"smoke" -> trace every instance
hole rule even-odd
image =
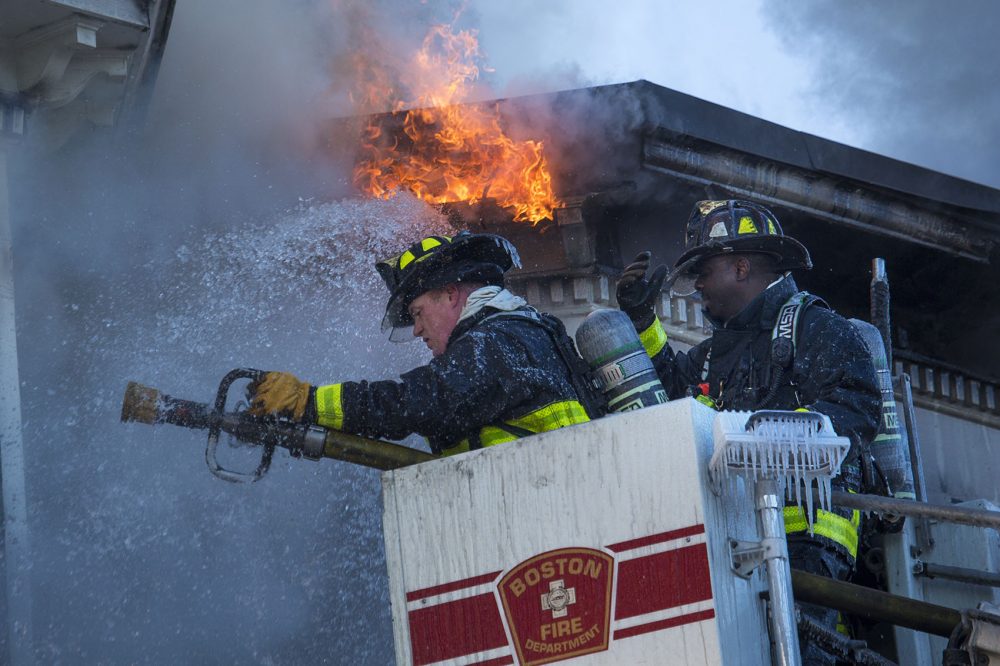
[[[403,249],[415,238],[446,229],[440,214],[408,196],[386,201],[353,201],[344,158],[355,146],[331,143],[331,124],[354,111],[358,35],[367,30],[401,53],[444,11],[379,3],[292,2],[273,4],[221,0],[211,3],[179,2],[145,125],[126,133],[83,126],[55,153],[41,149],[47,138],[42,111],[33,118],[28,142],[11,162],[16,303],[28,522],[32,543],[33,640],[41,663],[391,663],[393,654],[377,472],[340,463],[296,461],[279,452],[268,478],[249,487],[226,484],[209,475],[204,462],[205,432],[118,423],[125,382],[138,380],[178,397],[209,402],[221,377],[234,366],[287,370],[311,382],[390,378],[428,360],[422,345],[390,345],[378,329],[386,292],[372,269],[374,261]],[[252,451],[239,450],[232,460],[246,470]]]
[[[805,3],[783,0],[762,5],[773,29],[789,51],[810,62],[815,72],[810,91],[819,117],[841,115],[860,134],[858,142],[871,150],[995,187],[1000,186],[1000,156],[995,148],[1000,142],[1000,91],[994,83],[1000,79],[1000,5],[990,2],[971,2],[958,7],[946,3],[895,1],[873,3],[826,0]],[[824,136],[823,128],[803,128]]]
[[[986,0],[954,5],[930,1],[838,2],[833,0],[761,2],[718,0],[708,3],[637,0],[616,4],[612,12],[602,3],[553,1],[543,5],[516,0],[499,4],[469,0],[480,22],[482,47],[497,68],[496,78],[507,95],[643,79],[799,130],[994,186],[1000,183],[1000,159],[993,148],[998,144],[1000,95],[994,84],[1000,77],[1000,47],[995,36],[1000,25],[1000,6]]]

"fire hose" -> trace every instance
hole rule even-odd
[[[224,480],[234,482],[253,482],[263,477],[269,469],[275,448],[288,449],[292,456],[315,460],[331,458],[382,470],[389,470],[435,459],[430,453],[380,440],[376,440],[298,422],[283,417],[260,417],[245,411],[225,411],[230,389],[234,382],[243,379],[254,381],[263,377],[263,371],[248,369],[235,369],[228,373],[220,382],[213,405],[175,398],[152,388],[131,381],[126,388],[120,421],[142,423],[150,425],[168,424],[208,431],[206,461],[212,474]],[[255,471],[248,474],[225,469],[218,462],[216,452],[221,432],[226,432],[238,441],[262,447],[261,459]]]

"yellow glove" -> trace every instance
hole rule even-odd
[[[296,420],[301,420],[305,413],[308,403],[311,385],[297,379],[293,374],[282,372],[268,372],[259,383],[249,388],[252,394],[249,412],[258,416],[269,415],[289,416]]]

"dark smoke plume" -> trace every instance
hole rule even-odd
[[[862,133],[864,148],[994,187],[1000,187],[1000,96],[1000,39],[1000,4],[986,0],[958,4],[923,1],[846,2],[831,0],[804,2],[781,0],[762,4],[766,15],[789,51],[810,62],[817,73],[813,83],[814,105],[826,112],[836,110]]]

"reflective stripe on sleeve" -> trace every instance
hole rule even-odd
[[[832,512],[817,509],[816,516],[813,526],[813,533],[823,536],[845,547],[852,557],[856,558],[858,546],[858,530],[860,523],[860,512],[856,510],[852,511],[851,520]],[[808,531],[808,524],[803,509],[797,506],[786,506],[783,511],[786,535]]]
[[[653,323],[639,334],[640,340],[647,354],[652,357],[659,353],[667,343],[668,339],[665,330],[657,317],[654,317]]]
[[[334,430],[342,430],[344,422],[344,413],[342,401],[342,384],[336,384],[318,387],[316,393],[317,424]]]

